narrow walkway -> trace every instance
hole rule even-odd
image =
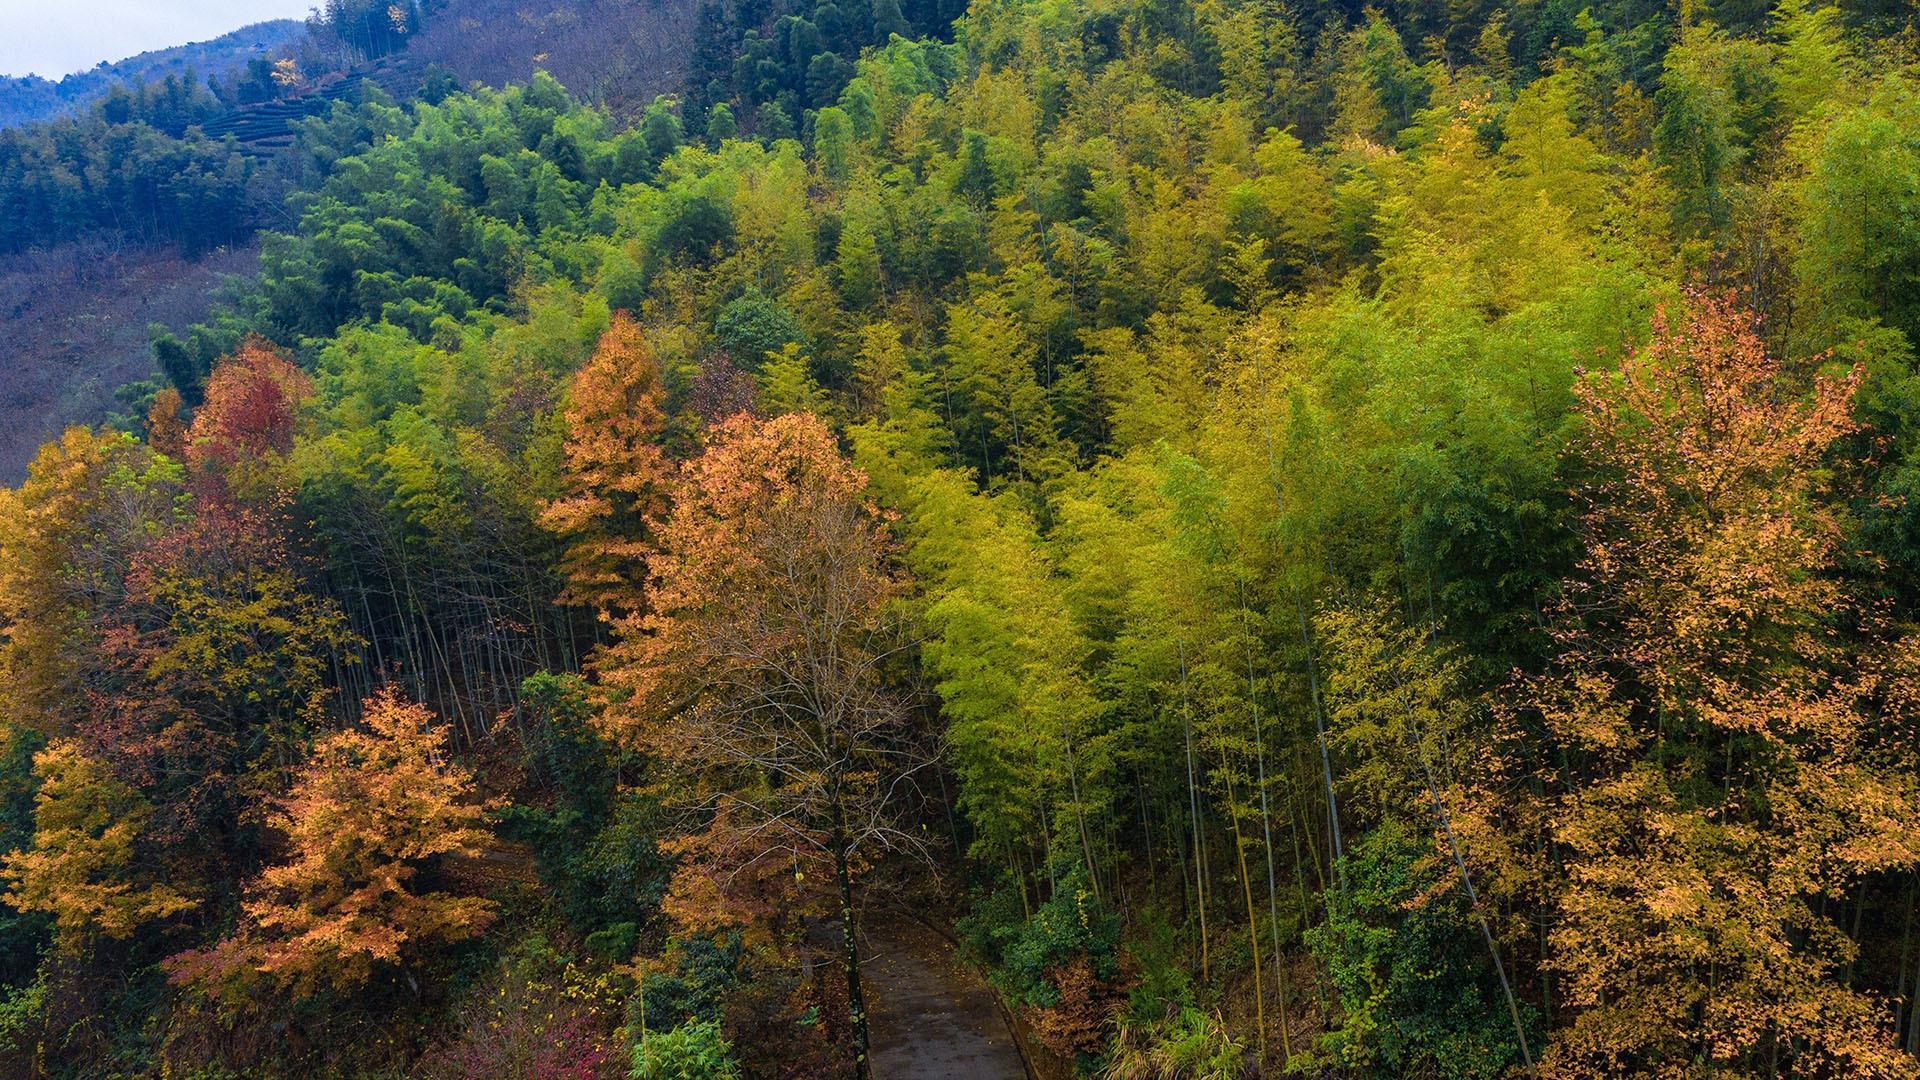
[[[991,990],[954,955],[954,945],[927,927],[902,917],[878,921],[866,932],[864,973],[871,1015],[873,1080],[1025,1080],[1026,1073],[1010,1032]]]

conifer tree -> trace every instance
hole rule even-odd
[[[448,855],[478,856],[490,839],[485,806],[475,798],[472,775],[446,757],[447,730],[425,709],[387,689],[366,702],[362,728],[345,729],[321,739],[276,811],[272,824],[286,838],[286,857],[260,874],[247,890],[242,927],[211,948],[183,953],[169,962],[175,979],[239,1001],[251,998],[262,988],[298,995],[362,986],[384,968],[418,958],[423,951],[469,938],[483,931],[495,917],[492,900],[421,888],[422,871],[435,860]]]
[[[666,424],[660,369],[637,322],[625,312],[617,313],[588,360],[574,376],[566,411],[567,433],[561,495],[542,508],[540,522],[568,543],[561,563],[568,582],[565,600],[592,606],[611,617],[633,611],[640,606],[639,588],[653,531],[665,511],[671,468],[659,445]]]

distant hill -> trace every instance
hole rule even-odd
[[[191,72],[202,81],[209,76],[228,77],[256,57],[270,57],[299,42],[307,33],[304,23],[294,20],[275,20],[251,25],[208,41],[151,51],[112,63],[104,62],[89,71],[68,75],[56,81],[36,76],[0,78],[0,128],[56,118],[100,100],[115,85],[161,80]]]
[[[454,73],[462,84],[478,82],[493,86],[526,81],[537,70],[546,70],[577,95],[622,115],[637,114],[655,95],[681,90],[698,47],[699,0],[445,0],[430,6],[419,37],[406,51],[417,63],[438,65]]]

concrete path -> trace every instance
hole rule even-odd
[[[902,917],[878,921],[866,933],[863,971],[871,1015],[873,1080],[1026,1080],[1025,1068],[992,990],[955,956],[952,943],[926,926]]]

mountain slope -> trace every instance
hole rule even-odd
[[[1340,0],[975,0],[949,33],[927,34],[899,4],[702,7],[737,42],[695,59],[702,97],[649,103],[632,126],[539,72],[520,85],[343,104],[304,129],[299,190],[260,244],[259,267],[204,325],[154,343],[165,381],[133,388],[112,427],[65,432],[0,508],[0,1056],[49,1076],[358,1077],[785,1077],[866,1080],[866,1011],[860,924],[880,896],[953,927],[1053,1076],[1500,1080],[1760,1076],[1920,1080],[1914,930],[1920,887],[1920,72],[1870,4],[1397,2],[1380,9]],[[626,5],[559,35],[530,1],[462,30],[474,58],[544,65],[533,41],[620,42]]]
[[[54,80],[35,75],[0,79],[0,128],[56,118],[85,108],[104,97],[115,86],[161,81],[169,77],[227,78],[257,58],[271,58],[299,42],[307,34],[304,24],[295,20],[273,20],[244,27],[205,42],[191,43],[143,53]]]

